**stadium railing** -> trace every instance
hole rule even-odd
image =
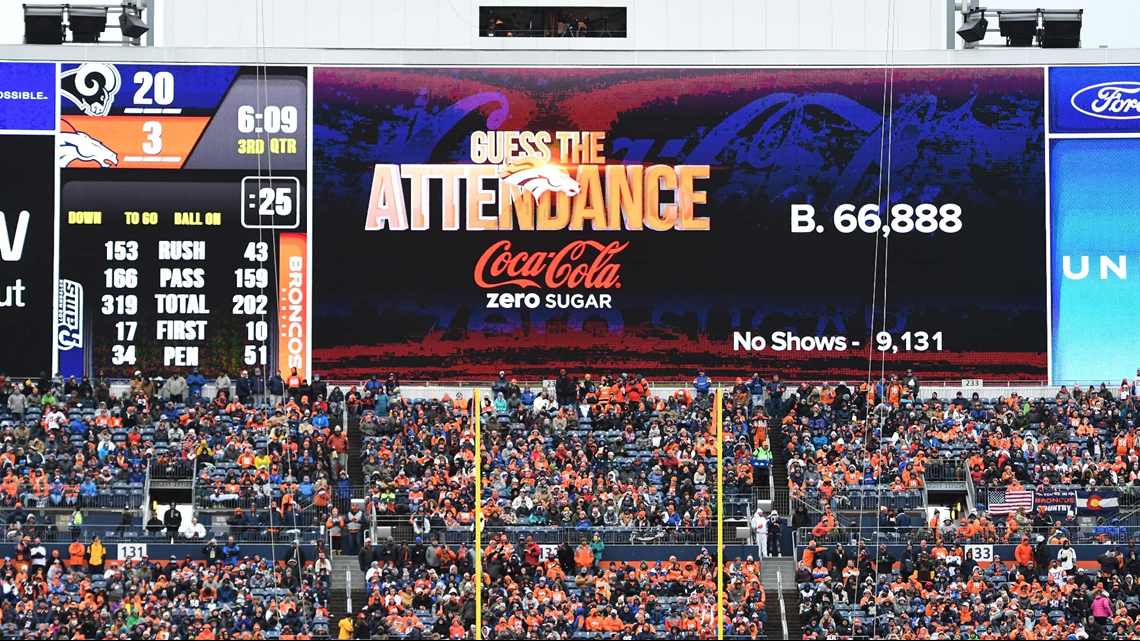
[[[65,524],[22,529],[14,536],[9,536],[6,541],[13,544],[25,535],[52,543],[68,543],[78,540],[86,544],[98,537],[105,543],[201,544],[205,546],[211,539],[216,539],[220,547],[225,544],[231,535],[237,543],[288,545],[296,540],[304,544],[314,544],[323,538],[328,544],[328,537],[324,527],[312,527],[296,528],[282,527],[272,531],[265,527],[251,532],[239,527],[228,529],[207,528],[206,537],[194,538],[182,536],[170,537],[167,530],[151,531],[136,525],[127,530],[106,525],[71,527]]]
[[[717,545],[717,535],[715,523],[702,528],[657,527],[642,529],[630,527],[599,527],[581,528],[566,526],[546,526],[528,525],[506,526],[486,526],[483,531],[483,536],[505,534],[511,542],[531,535],[538,544],[554,545],[564,543],[576,545],[583,539],[592,540],[594,533],[599,534],[603,544],[627,544],[637,545],[660,544],[687,545]]]

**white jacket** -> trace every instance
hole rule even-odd
[[[1075,549],[1070,546],[1068,549],[1062,547],[1057,554],[1057,558],[1061,563],[1062,568],[1067,571],[1074,568],[1077,558]]]

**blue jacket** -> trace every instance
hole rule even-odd
[[[762,395],[768,383],[768,382],[761,378],[754,377],[745,384],[751,394],[756,395]]]
[[[337,483],[338,493],[338,497],[342,499],[351,499],[353,487],[350,479],[344,478]]]
[[[239,544],[235,542],[232,546],[227,543],[222,549],[223,554],[225,557],[227,565],[236,565],[241,549]]]
[[[284,381],[278,374],[274,374],[274,376],[269,379],[267,388],[269,394],[279,396],[284,394]]]
[[[694,382],[694,386],[699,393],[706,394],[709,392],[712,384],[711,379],[707,376],[698,376]]]
[[[195,372],[188,376],[186,380],[188,388],[189,396],[193,397],[195,393],[201,393],[203,387],[206,383],[205,377],[199,372]]]
[[[897,517],[896,522],[901,532],[908,532],[911,528],[911,517],[904,512],[900,512]]]

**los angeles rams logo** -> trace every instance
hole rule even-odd
[[[63,72],[60,78],[60,91],[88,116],[105,116],[109,114],[114,98],[121,85],[121,78],[115,66],[103,63],[85,63],[76,68]]]

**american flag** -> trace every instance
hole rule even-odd
[[[988,511],[993,515],[1006,515],[1012,512],[1016,512],[1018,508],[1025,508],[1026,512],[1031,512],[1033,507],[1033,492],[1028,490],[1019,490],[1009,491],[1002,489],[990,489],[988,495]]]

